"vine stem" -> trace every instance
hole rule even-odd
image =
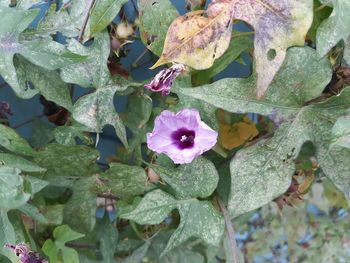
[[[78,38],[78,39],[80,43],[82,41],[84,32],[90,15],[90,12],[94,4],[95,0],[90,0],[90,2],[87,9],[83,23],[83,24],[80,30]]]
[[[236,242],[234,230],[229,214],[225,205],[220,199],[221,198],[217,197],[217,201],[221,210],[223,214],[227,231],[227,234],[229,242],[232,252],[232,263],[239,263],[238,250],[238,248]]]
[[[41,114],[36,116],[35,116],[23,122],[12,127],[13,129],[17,129],[30,123],[35,119],[33,118],[40,118],[38,119],[45,117],[45,114]]]
[[[314,9],[314,12],[318,12],[322,10],[324,8],[328,6],[329,2],[328,2],[324,4],[323,4],[318,7]]]

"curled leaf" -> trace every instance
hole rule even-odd
[[[152,68],[155,68],[166,63],[173,62],[184,64],[198,70],[210,68],[213,64],[216,58],[220,57],[226,50],[228,48],[231,37],[231,7],[229,3],[224,2],[212,3],[206,11],[198,11],[190,12],[185,15],[175,19],[169,28],[165,41],[163,52],[160,58]]]

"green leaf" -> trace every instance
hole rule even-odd
[[[320,59],[314,50],[305,46],[304,48],[292,48],[288,50],[287,56],[280,70],[271,84],[268,91],[262,100],[255,99],[255,87],[256,83],[254,75],[247,79],[226,79],[220,80],[212,84],[194,88],[187,88],[177,89],[176,91],[185,95],[201,100],[219,108],[232,112],[242,113],[251,112],[259,113],[265,115],[275,115],[275,119],[284,115],[295,114],[305,102],[313,99],[320,95],[330,80],[332,73],[329,62],[325,59]]]
[[[33,40],[28,42],[24,42],[22,51],[18,53],[22,55],[32,63],[36,65],[44,68],[48,70],[53,70],[61,68],[65,66],[77,63],[85,60],[87,58],[81,55],[72,53],[63,45],[53,41],[46,39],[42,39],[38,40]]]
[[[12,167],[0,166],[0,209],[10,210],[18,207],[26,203],[29,199],[31,195],[25,191],[23,178],[20,175],[21,171],[18,169]]]
[[[106,193],[111,193],[117,196],[122,199],[129,199],[135,196],[143,194],[148,191],[152,190],[155,186],[148,182],[146,173],[144,169],[140,167],[116,163],[110,163],[110,169],[100,175],[96,179],[96,186],[99,192]]]
[[[72,105],[71,99],[69,91],[68,85],[62,81],[58,73],[54,71],[47,70],[43,68],[37,66],[20,57],[15,57],[14,62],[16,69],[18,79],[21,87],[25,87],[29,81],[34,87],[37,90],[48,100],[52,101],[61,106],[71,111]]]
[[[210,4],[206,11],[206,17],[200,12],[190,13],[176,19],[171,25],[168,30],[162,55],[153,68],[170,62],[185,64],[190,67],[199,70],[211,68],[215,59],[221,57],[228,48],[231,37],[231,27],[227,25],[234,19],[243,20],[252,26],[255,31],[254,47],[255,49],[254,53],[257,76],[257,97],[261,98],[265,93],[272,81],[275,75],[282,65],[285,58],[287,49],[292,46],[298,45],[303,46],[305,41],[305,36],[312,23],[313,9],[313,0],[295,1],[289,0],[282,2],[278,0],[272,0],[262,4],[260,0],[254,0],[242,5],[241,1],[234,0],[230,1],[216,1]]]
[[[344,157],[340,158],[337,154],[328,151],[332,127],[336,119],[344,114],[349,105],[348,97],[349,91],[345,90],[341,95],[323,103],[305,106],[305,102],[311,100],[321,93],[323,89],[330,80],[331,73],[327,60],[319,61],[314,51],[308,48],[294,48],[289,50],[287,59],[276,77],[264,99],[259,101],[253,99],[252,86],[253,78],[246,80],[225,80],[194,89],[182,89],[181,92],[185,93],[232,112],[254,112],[266,115],[272,118],[279,127],[273,138],[263,141],[246,149],[240,150],[232,160],[230,165],[231,175],[231,190],[228,207],[232,216],[236,216],[259,207],[269,202],[284,192],[288,187],[295,169],[293,160],[297,156],[302,145],[307,141],[312,141],[317,148],[317,156],[324,161],[324,172],[347,196],[349,185],[346,181],[346,174],[350,174],[346,165],[339,165],[331,170],[330,159],[334,154],[336,162],[348,157],[343,151]]]
[[[160,190],[154,190],[146,195],[134,210],[128,213],[119,215],[122,218],[129,219],[134,221],[140,224],[158,224],[162,222],[168,215],[172,210],[176,208],[177,204],[176,200],[170,195]]]
[[[17,262],[19,260],[18,259],[15,254],[10,250],[4,247],[6,243],[7,244],[15,244],[16,242],[16,234],[14,229],[8,217],[6,212],[0,209],[0,254],[1,254],[5,256],[13,262]]]
[[[90,129],[90,131],[96,132],[100,133],[105,125],[112,125],[114,128],[118,137],[126,147],[128,145],[125,126],[119,116],[115,109],[113,100],[115,92],[119,89],[115,86],[107,86],[97,90],[93,93],[86,95],[82,97],[75,103],[73,111],[73,118]]]
[[[0,165],[3,165],[12,167],[17,168],[25,172],[43,172],[47,170],[43,168],[42,168],[34,163],[23,158],[19,156],[5,153],[0,153]]]
[[[60,144],[67,145],[73,145],[77,144],[75,138],[78,138],[86,144],[91,145],[94,143],[92,138],[88,135],[90,134],[85,134],[84,131],[88,129],[87,128],[79,123],[75,122],[70,126],[59,126],[55,128],[54,133],[55,140]]]
[[[68,223],[72,228],[80,232],[91,232],[95,226],[96,222],[96,202],[97,194],[93,190],[95,182],[94,177],[80,179],[75,182],[72,188],[73,192],[73,195],[67,203],[64,210],[64,222]]]
[[[35,177],[30,176],[26,176],[25,178],[24,176],[25,182],[27,182],[29,185],[29,189],[28,189],[32,196],[33,198],[34,196],[34,194],[40,191],[50,184],[48,182]]]
[[[161,263],[182,262],[189,262],[202,263],[207,262],[202,255],[198,252],[192,250],[191,243],[189,242],[183,245],[176,248],[172,249],[171,253],[164,255],[161,259]],[[150,247],[147,254],[146,253],[146,258],[148,258],[150,262],[158,262],[161,254],[165,250],[166,244],[169,239],[170,235],[173,231],[163,231],[158,234],[152,238]],[[195,240],[194,243],[195,243],[199,240]]]
[[[349,14],[350,6],[350,2],[347,0],[322,0],[322,4],[329,4],[333,6],[333,11],[329,18],[323,21],[319,27],[317,31],[316,41],[318,53],[322,56],[326,55],[338,42],[342,40],[346,41],[350,36],[350,18]]]
[[[49,222],[46,218],[40,211],[36,206],[27,203],[23,205],[19,207],[18,206],[18,210],[20,210],[20,211],[39,223],[44,224],[48,224]]]
[[[50,123],[46,121],[43,119],[38,118],[34,118],[32,122],[33,130],[30,138],[29,141],[31,145],[34,149],[38,149],[48,144],[53,141],[54,138],[53,133],[54,126]]]
[[[54,241],[50,239],[46,240],[42,248],[43,252],[49,257],[51,263],[58,263],[60,257],[63,261],[63,263],[74,263],[79,262],[79,256],[77,252],[72,248],[66,247],[64,243],[84,237],[84,234],[81,234],[72,230],[67,225],[63,225],[55,228],[53,232]]]
[[[346,63],[346,64],[350,66],[350,35],[347,40],[345,42],[344,58],[344,59]]]
[[[155,54],[160,57],[164,44],[166,33],[170,25],[179,14],[173,4],[168,0],[157,1],[147,0],[138,1],[140,25],[140,34],[142,42]]]
[[[109,263],[114,263],[115,261],[114,255],[117,247],[118,245],[118,231],[109,220],[108,216],[104,216],[103,220],[98,221],[97,225],[96,226],[96,234],[99,241],[100,246],[100,250],[102,254],[104,262]]]
[[[141,129],[144,128],[151,116],[153,107],[152,102],[152,100],[148,97],[143,95],[138,92],[135,92],[128,97],[128,102],[126,110],[127,114],[127,119],[126,124],[128,128],[130,128],[133,133],[136,134],[141,131],[141,132],[145,132]]]
[[[76,41],[71,40],[70,45],[70,49],[78,53],[89,55],[87,61],[71,66],[63,68],[61,74],[64,81],[77,84],[84,87],[93,87],[97,90],[95,92],[84,96],[79,99],[74,106],[73,113],[74,119],[88,127],[92,131],[97,132],[101,132],[103,127],[108,124],[114,127],[118,136],[124,145],[127,146],[126,130],[124,124],[115,110],[113,101],[114,95],[117,91],[124,91],[131,85],[128,81],[120,79],[113,80],[107,67],[107,61],[110,51],[109,37],[106,31],[95,35],[94,42],[90,47],[84,47]]]
[[[40,210],[45,217],[46,218],[47,218],[49,226],[50,225],[58,225],[62,224],[63,220],[63,216],[64,206],[66,205],[58,204],[56,205],[48,205],[44,207],[41,207]]]
[[[179,98],[179,102],[173,107],[169,107],[173,111],[177,111],[181,110],[185,108],[194,108],[199,110],[202,120],[206,123],[212,128],[219,131],[219,127],[216,116],[216,112],[217,108],[212,106],[211,104],[205,102],[183,94],[181,92],[177,92],[178,88],[188,87],[192,86],[190,78],[186,77],[179,77],[174,83],[172,89],[173,92],[177,93]]]
[[[120,215],[121,218],[132,220],[139,224],[158,224],[162,222],[173,209],[177,208],[180,214],[181,220],[180,224],[177,229],[170,238],[166,247],[161,256],[163,256],[171,250],[187,240],[191,237],[196,237],[201,239],[207,243],[216,246],[218,246],[224,230],[224,220],[213,207],[210,202],[205,201],[201,202],[196,199],[178,200],[175,199],[170,195],[160,190],[156,190],[149,193],[145,196],[134,210],[128,213]],[[200,220],[204,218],[206,220]]]
[[[95,2],[90,12],[89,20],[88,21],[84,36],[84,40],[87,40],[93,37],[98,33],[105,29],[112,21],[118,14],[121,8],[129,0],[101,0]]]
[[[74,39],[70,39],[68,42],[68,49],[73,52],[79,54],[83,56],[87,56],[86,60],[80,63],[73,65],[68,66],[61,69],[61,76],[64,81],[69,83],[73,83],[79,85],[83,87],[93,87],[97,89],[105,87],[111,80],[111,76],[108,69],[107,65],[107,61],[110,53],[110,42],[108,33],[105,31],[96,35],[92,44],[88,47],[81,45],[78,41]]]
[[[308,36],[313,42],[316,42],[316,38],[317,30],[321,24],[325,19],[329,17],[329,16],[332,12],[332,8],[327,6],[326,7],[322,6],[322,5],[319,0],[314,0],[314,11],[315,9],[314,13],[313,22],[311,28],[309,29]]]
[[[39,23],[37,29],[32,31],[28,31],[24,33],[27,36],[46,36],[55,34],[59,31],[64,35],[68,37],[75,37],[79,35],[79,31],[83,24],[85,16],[88,11],[89,6],[86,1],[82,0],[72,0],[68,6],[57,11],[56,10],[56,5],[52,3],[50,8],[47,12],[45,16]]]
[[[204,256],[199,253],[188,249],[180,248],[175,248],[177,249],[173,249],[171,253],[166,254],[163,258],[164,258],[163,263],[180,262],[189,262],[204,263],[206,262]]]
[[[36,92],[30,89],[24,89],[19,85],[17,77],[15,68],[13,64],[13,57],[15,53],[18,53],[21,48],[20,44],[18,41],[19,35],[23,30],[27,28],[37,15],[39,10],[18,11],[8,8],[0,7],[0,24],[2,25],[0,31],[0,74],[3,78],[13,89],[17,95],[23,98],[29,98],[33,96]]]
[[[200,85],[208,83],[213,77],[222,71],[230,64],[235,60],[238,59],[243,52],[248,50],[253,47],[253,38],[245,36],[240,36],[240,32],[236,33],[237,34],[233,34],[230,44],[227,50],[223,55],[223,56],[216,60],[211,68],[201,71],[195,71],[192,75],[192,82],[196,85]]]
[[[350,88],[343,92],[342,96],[333,98],[326,102],[309,106],[303,107],[292,120],[287,121],[280,126],[272,139],[260,142],[260,143],[241,151],[232,159],[230,167],[231,173],[231,192],[228,207],[232,215],[236,216],[259,207],[277,197],[285,192],[289,186],[293,174],[295,170],[294,160],[297,156],[302,145],[307,141],[312,141],[316,147],[316,157],[319,161],[320,166],[333,183],[342,190],[349,200],[350,195],[348,179],[348,175],[350,175],[350,166],[346,164],[345,160],[350,157],[350,151],[337,149],[329,150],[329,145],[331,137],[331,130],[334,123],[338,116],[341,116],[350,105]]]
[[[350,111],[348,111],[347,115],[340,117],[336,122],[332,129],[332,141],[333,139],[332,145],[339,145],[343,147],[350,148]]]
[[[0,142],[0,146],[1,146],[10,151],[14,153],[30,156],[35,156],[36,152],[31,148],[27,141],[26,141],[16,133],[16,131],[4,125],[0,124],[0,135],[1,133]]]
[[[22,98],[31,98],[37,91],[29,89],[25,86],[19,84],[18,78],[16,72],[13,62],[13,58],[16,53],[21,54],[35,64],[48,69],[56,69],[66,65],[73,64],[84,59],[85,58],[77,54],[74,54],[68,50],[62,45],[47,39],[27,41],[19,42],[19,36],[22,31],[28,27],[38,14],[39,9],[26,10],[28,11],[1,7],[0,10],[0,23],[3,25],[0,31],[0,74],[4,79],[14,90],[17,95]]]
[[[203,157],[200,157],[195,159],[192,163],[188,164],[182,165],[176,168],[170,168],[163,167],[156,165],[152,165],[152,169],[168,184],[173,188],[175,192],[175,196],[178,198],[193,198],[197,197],[201,198],[205,198],[209,196],[213,193],[216,188],[218,183],[219,177],[218,173],[213,163]]]
[[[45,176],[49,181],[53,177],[60,177],[59,181],[64,177],[84,177],[89,176],[98,171],[96,161],[99,155],[95,149],[89,147],[78,145],[74,146],[70,146],[57,144],[50,144],[37,153],[39,154],[34,158],[34,162],[40,166],[47,169]]]
[[[16,8],[19,9],[28,9],[34,5],[35,4],[37,4],[41,1],[37,0],[18,0],[16,4]],[[7,1],[10,2],[10,0]]]
[[[197,200],[193,202],[189,202],[178,206],[179,211],[181,219],[180,224],[177,229],[170,238],[166,247],[161,256],[166,254],[172,249],[176,247],[187,240],[191,237],[196,237],[201,239],[207,243],[214,246],[218,246],[221,240],[222,236],[224,232],[224,221],[222,217],[213,207],[210,202],[204,201],[201,202]]]
[[[146,242],[141,246],[135,250],[134,250],[132,254],[125,258],[121,261],[119,262],[122,263],[139,263],[143,262],[143,258],[144,258],[150,246],[150,242]]]

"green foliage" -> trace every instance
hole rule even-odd
[[[74,263],[79,261],[78,254],[74,249],[66,247],[66,242],[78,239],[85,235],[79,233],[72,230],[66,225],[61,225],[63,226],[56,227],[53,233],[54,240],[50,239],[44,242],[43,249],[44,253],[49,256],[50,262],[56,263],[60,261],[59,260],[65,263]]]
[[[21,137],[21,125],[14,126],[6,102],[0,101],[0,261],[18,263],[18,256],[3,245],[26,243],[30,249],[46,256],[50,263],[105,262],[109,263],[166,262],[232,262],[234,256],[254,262],[256,256],[271,252],[276,244],[288,244],[288,260],[295,262],[347,262],[349,256],[344,252],[350,238],[348,219],[341,221],[340,212],[348,210],[350,198],[350,86],[350,25],[348,0],[263,1],[219,0],[209,3],[204,11],[196,11],[180,16],[172,1],[82,0],[63,1],[62,7],[53,3],[36,26],[39,1],[32,0],[0,1],[0,75],[19,98],[37,100],[40,94],[45,114],[34,121],[31,139]],[[177,112],[186,108],[197,109],[203,122],[219,133],[217,144],[190,163],[177,165],[164,155],[150,151],[147,146],[147,137],[164,110]],[[185,63],[186,68],[174,82],[167,97],[143,88],[144,82],[132,80],[133,73],[147,68],[141,61],[144,54],[158,65],[169,63]],[[250,77],[220,79],[220,73],[234,62],[241,62],[247,55],[253,60]],[[99,151],[99,136],[107,126],[112,126],[120,143],[111,157]],[[240,244],[242,251],[236,252],[233,244],[232,227],[239,233],[247,231],[254,224],[254,231],[249,231],[249,238]],[[145,52],[133,62],[130,70],[122,67],[135,55],[132,43],[144,45]],[[152,81],[160,91],[172,77],[171,70]],[[253,28],[248,32],[231,31],[236,19],[245,21]],[[132,31],[126,39],[117,35],[118,23],[127,23]],[[196,129],[180,122],[162,123],[164,129],[177,128]],[[246,135],[239,127],[246,121],[254,128],[254,136]],[[158,143],[182,151],[162,137]],[[137,20],[129,16],[124,6],[133,7]],[[185,1],[196,7],[205,6],[202,0]],[[225,147],[235,138],[241,143],[236,148]],[[310,212],[310,205],[317,206],[321,212],[317,216]],[[306,244],[301,241],[308,231],[312,237]],[[255,114],[252,121],[246,119],[251,112]],[[259,213],[259,223],[251,219]],[[194,135],[194,145],[201,143]],[[275,252],[274,261],[280,260]]]
[[[345,0],[337,0],[325,1],[323,0],[322,3],[326,5],[330,5],[333,7],[333,11],[329,18],[328,18],[322,22],[317,31],[317,49],[320,55],[323,56],[327,54],[333,46],[334,47],[340,40],[347,41],[350,30],[350,19],[348,15],[348,10],[350,9],[350,5],[349,1]]]

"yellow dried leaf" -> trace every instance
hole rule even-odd
[[[230,150],[239,146],[258,135],[259,133],[256,127],[255,123],[254,123],[249,120],[245,118],[242,122],[236,123],[232,125],[231,125],[224,123],[220,123],[220,128],[219,135],[220,141],[223,147],[226,149]]]
[[[300,184],[298,188],[298,192],[301,194],[306,194],[309,190],[312,185],[312,184],[314,181],[315,176],[314,174],[310,174],[306,176],[305,175],[304,181]]]
[[[196,11],[188,13],[174,20],[168,30],[162,55],[152,69],[169,62],[185,64],[190,67],[199,70],[210,68],[213,64],[216,58],[220,57],[226,50],[228,48],[231,37],[232,26],[231,23],[231,5],[228,3],[212,3],[206,11]]]

